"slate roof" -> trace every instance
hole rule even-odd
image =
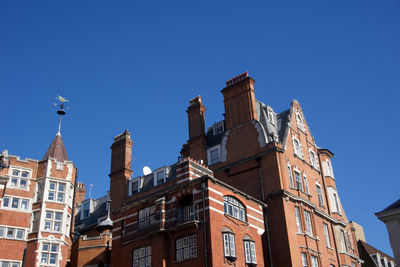
[[[166,174],[166,182],[168,182],[176,179],[176,164],[172,164],[174,165],[166,166],[162,167],[157,169],[153,172],[145,176],[141,177],[135,177],[131,179],[141,179],[142,183],[142,185],[140,189],[140,191],[145,191],[150,189],[154,187],[154,173],[156,173],[159,169],[163,168],[167,168],[168,170],[168,172]]]
[[[359,250],[361,259],[364,260],[366,266],[378,266],[375,262],[372,257],[372,255],[376,254],[380,254],[381,258],[384,257],[386,257],[388,261],[392,261],[395,262],[394,258],[379,250],[374,247],[363,241],[359,240],[358,243]]]
[[[271,123],[268,117],[268,110],[269,106],[266,105],[260,101],[256,99],[256,109],[258,116],[260,122],[264,129],[269,142],[275,138],[285,146],[286,137],[288,132],[288,123],[290,120],[291,109],[284,110],[280,113],[273,113],[273,123]],[[210,126],[207,131],[206,136],[206,143],[208,148],[212,147],[221,143],[223,138],[226,130],[224,126],[224,132],[213,135],[213,126]]]
[[[62,139],[61,134],[57,133],[57,134],[53,140],[45,155],[43,158],[43,160],[47,160],[50,156],[50,158],[54,158],[58,161],[60,162],[64,162],[66,159],[68,162],[68,157],[66,151],[63,140]]]
[[[381,211],[382,212],[393,210],[400,208],[400,199],[390,205],[388,207]]]
[[[78,232],[82,234],[87,230],[92,228],[98,225],[99,221],[99,218],[106,217],[107,215],[107,204],[108,196],[103,196],[102,198],[96,199],[85,200],[83,203],[87,201],[94,201],[94,207],[88,218],[82,219],[81,220],[81,215],[82,209],[81,207],[75,216],[75,228]]]

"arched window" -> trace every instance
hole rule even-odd
[[[224,199],[224,208],[225,214],[227,214],[237,219],[244,221],[246,221],[246,212],[244,206],[235,198],[231,196],[225,196]]]

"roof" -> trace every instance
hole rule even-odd
[[[58,161],[60,162],[64,162],[66,159],[68,162],[68,158],[64,144],[60,133],[57,133],[57,134],[53,140],[45,155],[43,158],[43,160],[47,160],[49,158],[54,158]]]
[[[400,208],[400,199],[396,201],[383,210],[381,212],[393,210]]]
[[[359,249],[360,251],[360,248],[364,250],[359,252],[362,259],[363,260],[367,262],[371,263],[371,259],[373,262],[372,256],[370,255],[380,254],[381,258],[384,257],[385,257],[389,260],[387,261],[391,261],[395,262],[394,258],[372,246],[369,244],[363,241],[359,240],[358,243]],[[369,255],[362,255],[364,254],[363,251],[364,251]],[[369,256],[371,258],[365,258]]]
[[[83,201],[78,212],[76,213],[75,218],[75,226],[76,230],[82,234],[87,230],[97,226],[99,222],[99,218],[101,218],[105,216],[107,216],[108,212],[107,211],[107,204],[108,196],[104,196],[98,199],[88,199]],[[88,201],[92,201],[94,206],[92,211],[91,211],[89,216],[87,218],[81,219],[81,215],[83,204],[84,203]]]

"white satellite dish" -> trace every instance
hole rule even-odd
[[[151,169],[147,166],[143,167],[143,172],[144,176],[148,175],[152,173]]]

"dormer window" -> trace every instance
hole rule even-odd
[[[220,133],[224,132],[224,121],[220,121],[220,122],[214,124],[213,127],[213,135],[216,135]]]
[[[271,124],[275,125],[274,118],[274,113],[272,109],[268,107],[267,109],[268,119]]]
[[[207,150],[208,161],[208,165],[212,165],[217,163],[220,162],[220,145],[218,145],[213,147],[212,147]]]
[[[298,128],[304,132],[305,130],[304,120],[303,119],[300,113],[298,112],[296,112],[296,116],[297,124]]]
[[[133,181],[132,184],[132,194],[135,194],[139,192],[139,181],[137,180],[135,181]]]
[[[154,186],[157,186],[165,183],[166,182],[166,178],[168,174],[168,170],[170,170],[166,167],[164,167],[160,169],[154,171]]]
[[[83,202],[81,214],[81,219],[85,219],[85,218],[89,217],[90,213],[90,202],[88,201],[84,203]]]

